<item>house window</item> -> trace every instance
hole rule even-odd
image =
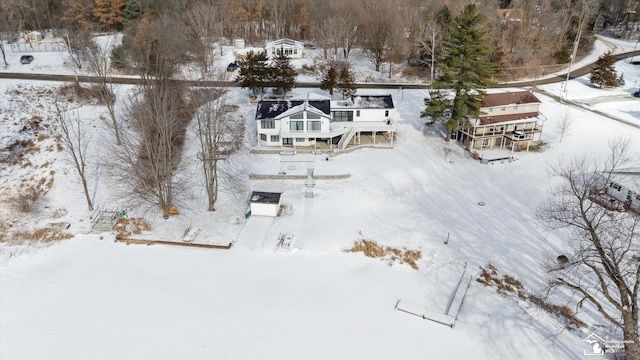
[[[290,119],[303,119],[303,113],[301,112],[290,116]]]
[[[331,113],[333,114],[333,120],[339,122],[349,121],[353,121],[353,112],[351,111],[335,111]]]
[[[385,110],[385,115],[383,116],[388,117],[389,115],[389,110]]]
[[[306,141],[306,138],[295,138],[295,142],[300,143],[302,143]]]
[[[489,146],[489,139],[482,139],[482,147],[485,147]]]
[[[314,131],[318,131],[321,130],[321,121],[308,121],[308,130]]]
[[[279,140],[279,135],[271,135],[270,137],[270,141],[273,142],[279,142],[280,138]]]
[[[501,110],[502,111],[506,111],[506,107],[502,107]]]
[[[273,120],[261,120],[261,128],[264,129],[275,129],[275,121]]]
[[[263,141],[267,141],[267,135],[265,134],[260,134],[260,140]]]
[[[518,110],[519,108],[518,104],[517,106],[516,104],[514,107],[514,110]]]
[[[622,190],[621,189],[621,185],[611,182],[609,185],[609,187],[616,189],[618,191]]]
[[[360,117],[360,110],[356,110],[356,117]]]
[[[294,54],[297,54],[297,48],[294,49]]]
[[[307,112],[307,119],[320,119],[320,115],[316,114],[317,113]]]
[[[304,130],[304,122],[302,121],[290,121],[290,130],[293,131],[300,131]]]
[[[293,138],[285,138],[281,139],[283,140],[283,145],[292,145],[293,143]]]

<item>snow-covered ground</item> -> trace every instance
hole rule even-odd
[[[4,360],[45,358],[86,359],[140,358],[159,359],[349,358],[354,359],[581,359],[588,346],[581,340],[593,332],[601,333],[603,322],[586,304],[576,316],[589,324],[586,329],[566,330],[563,322],[513,295],[504,295],[473,280],[453,329],[394,309],[398,300],[436,312],[443,312],[464,270],[477,272],[491,262],[502,272],[521,279],[529,293],[538,293],[544,286],[543,259],[563,253],[564,232],[549,232],[534,221],[535,208],[548,194],[547,166],[577,155],[603,156],[611,138],[630,137],[633,151],[640,152],[640,129],[556,101],[540,93],[545,121],[542,139],[548,144],[539,152],[517,153],[518,161],[485,165],[466,157],[459,145],[445,143],[439,133],[419,119],[426,90],[390,91],[399,114],[397,143],[394,149],[364,149],[326,159],[324,155],[246,155],[243,159],[250,173],[277,173],[283,165],[301,159],[313,165],[317,174],[350,174],[345,180],[316,180],[313,198],[305,198],[303,180],[250,180],[246,190],[283,190],[284,215],[277,218],[244,217],[246,193],[236,197],[223,193],[216,213],[207,212],[202,189],[197,186],[181,213],[165,221],[156,213],[129,214],[146,217],[154,227],[151,237],[162,240],[176,240],[188,226],[201,228],[201,242],[236,242],[229,251],[161,245],[146,246],[115,243],[113,234],[87,234],[89,218],[81,188],[63,152],[41,150],[29,166],[0,170],[0,219],[15,226],[38,227],[60,214],[55,221],[68,221],[76,237],[44,246],[0,244],[0,358]],[[0,82],[0,119],[3,138],[14,139],[24,119],[51,118],[52,90],[60,84],[12,80]],[[628,94],[640,75],[638,67],[618,62],[628,84],[621,89],[599,90],[579,78],[571,81],[565,98],[587,103],[597,109],[640,122],[640,100],[624,101],[628,108],[598,101],[606,95]],[[102,207],[127,207],[115,195],[100,158],[104,133],[98,118],[106,110],[83,105],[81,116],[94,125],[89,189]],[[17,214],[7,203],[4,196],[24,178],[54,169],[54,185],[31,215]],[[372,240],[384,245],[422,251],[417,271],[406,265],[343,252],[360,239]],[[230,94],[252,128],[253,107],[243,89],[232,89]],[[186,148],[184,162],[196,186],[200,177],[194,147]],[[560,144],[558,124],[565,115],[575,121]],[[290,251],[275,249],[280,234],[294,235]],[[321,90],[294,90],[294,97],[322,94]],[[562,305],[569,299],[558,295],[550,301]],[[544,86],[544,90],[553,93],[559,84]],[[125,97],[126,89],[119,89],[118,96]],[[389,91],[368,90],[379,95]]]

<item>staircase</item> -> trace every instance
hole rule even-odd
[[[349,142],[353,137],[355,135],[356,131],[355,127],[352,127],[349,131],[349,132],[342,136],[342,137],[338,143],[338,149],[340,150],[344,150]]]

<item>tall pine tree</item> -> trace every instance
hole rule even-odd
[[[267,55],[263,52],[249,52],[245,57],[238,61],[239,71],[235,81],[239,83],[242,88],[247,88],[252,90],[253,95],[257,95],[258,92],[263,93],[265,88],[268,84],[270,78],[269,74],[271,70],[267,63]]]
[[[330,96],[333,98],[334,93],[334,89],[337,87],[338,75],[337,71],[335,66],[331,65],[328,69],[320,83],[320,89],[329,92]]]
[[[275,88],[275,92],[280,94],[284,97],[287,93],[295,87],[297,74],[290,61],[289,57],[282,52],[279,52],[277,56],[273,59],[273,63],[271,67],[270,78],[271,85]]]
[[[132,20],[135,20],[141,17],[142,13],[141,7],[139,5],[136,0],[129,0],[125,5],[122,13],[125,25],[129,24]]]
[[[468,4],[454,20],[444,44],[446,56],[437,63],[442,75],[434,82],[430,98],[424,100],[426,107],[420,117],[430,117],[428,124],[443,123],[447,131],[446,140],[449,141],[452,133],[459,123],[468,123],[468,117],[478,117],[480,113],[481,101],[485,93],[484,89],[490,84],[490,80],[494,70],[489,58],[490,50],[487,44],[486,34],[490,31],[486,25],[486,16],[479,12],[476,4]],[[450,109],[451,116],[434,116],[434,109]],[[451,101],[445,93],[452,90],[455,95]]]
[[[357,89],[355,83],[354,77],[352,73],[349,69],[346,63],[340,69],[338,77],[337,87],[342,93],[343,99],[349,97],[355,93]]]
[[[598,58],[596,62],[594,67],[591,72],[589,81],[593,84],[597,84],[600,88],[607,87],[614,87],[618,85],[617,73],[615,69],[615,59],[610,50]]]

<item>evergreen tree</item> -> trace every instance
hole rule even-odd
[[[335,66],[331,65],[328,69],[320,84],[320,89],[328,92],[333,99],[334,90],[337,86],[338,78],[338,74],[336,70]]]
[[[590,82],[599,86],[600,88],[605,87],[614,87],[618,85],[618,80],[617,73],[615,69],[615,59],[610,50],[598,58],[593,69],[590,74]]]
[[[343,99],[349,97],[355,93],[357,89],[355,83],[353,75],[346,64],[341,67],[338,78],[337,87],[342,93]]]
[[[271,67],[270,78],[271,85],[275,88],[275,92],[284,95],[288,92],[296,86],[296,78],[297,74],[290,62],[289,57],[282,52],[279,52],[277,56],[273,59],[273,63]]]
[[[99,20],[102,29],[107,29],[111,27],[117,27],[123,24],[123,17],[122,12],[124,5],[123,0],[96,0],[96,4],[92,14]]]
[[[427,117],[435,111],[428,108],[434,105],[437,110],[449,105],[451,116],[444,116],[432,117],[428,124],[443,123],[447,131],[446,141],[450,140],[453,130],[460,124],[468,123],[468,117],[478,117],[480,113],[481,101],[485,93],[484,90],[490,82],[494,69],[489,57],[490,49],[487,45],[486,36],[490,30],[486,27],[486,16],[480,13],[475,4],[468,4],[454,20],[444,44],[446,56],[437,63],[442,75],[433,84],[436,96],[425,100],[426,109],[420,116]],[[445,89],[453,91],[455,95],[452,101],[447,99],[442,93]],[[434,104],[439,100],[442,104]]]
[[[129,0],[125,5],[123,10],[122,13],[125,26],[133,20],[140,18],[142,14],[142,10],[136,0]]]
[[[249,52],[244,58],[238,61],[239,71],[235,81],[239,83],[242,88],[247,88],[252,90],[254,96],[259,92],[263,93],[264,89],[267,85],[270,77],[269,74],[271,70],[267,65],[267,55],[263,52]]]

